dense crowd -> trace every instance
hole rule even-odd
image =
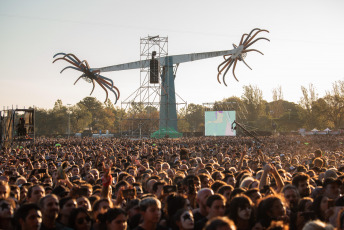
[[[119,229],[142,230],[164,229],[179,230],[236,230],[289,229],[293,230],[326,229],[344,229],[344,177],[343,136],[285,136],[263,137],[259,140],[249,137],[211,137],[167,139],[115,139],[75,138],[64,139],[40,138],[34,142],[22,143],[16,147],[0,150],[0,229],[36,229],[115,230]]]

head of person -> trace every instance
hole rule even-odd
[[[286,204],[284,198],[284,197],[277,195],[270,195],[268,196],[263,198],[259,201],[257,209],[257,220],[261,222],[262,223],[264,227],[266,227],[270,226],[271,221],[274,220],[279,220],[283,218],[286,214]]]
[[[213,190],[212,190],[208,188],[203,188],[197,192],[196,201],[201,209],[206,209],[206,202],[208,197],[214,194]]]
[[[173,224],[174,224],[181,230],[193,230],[194,228],[194,219],[192,211],[188,209],[182,209],[184,208],[177,210],[173,217]]]
[[[112,208],[112,203],[109,199],[105,198],[97,200],[95,203],[94,203],[92,208],[94,219],[97,220],[99,214],[103,214],[106,213],[109,208]]]
[[[250,189],[245,192],[244,191],[244,195],[248,196],[254,204],[257,204],[259,200],[259,198],[260,200],[262,196],[258,188],[253,188],[251,189]]]
[[[15,203],[13,199],[9,198],[5,199],[0,199],[0,222],[2,218],[3,219],[11,219],[13,216],[15,208]]]
[[[325,212],[329,209],[331,205],[329,205],[329,201],[331,201],[327,196],[323,195],[319,195],[319,196],[315,198],[313,203],[312,206],[312,210],[314,211],[316,218],[322,220],[320,221],[325,221],[326,219]]]
[[[166,207],[166,212],[169,218],[172,218],[177,211],[177,210],[181,209],[185,209],[189,208],[186,206],[190,203],[189,202],[185,196],[180,194],[172,193],[166,197],[166,204],[165,209]]]
[[[219,194],[215,194],[208,197],[206,203],[208,216],[206,217],[209,219],[219,216],[223,216],[225,212],[226,198],[223,196]]]
[[[43,197],[39,200],[39,204],[40,210],[41,208],[43,223],[45,220],[54,221],[57,219],[59,212],[59,200],[57,196],[53,194],[50,194]]]
[[[226,198],[227,202],[227,204],[229,203],[230,199],[231,192],[234,190],[233,186],[229,185],[224,185],[222,186],[218,189],[218,193],[222,195]]]
[[[35,203],[38,204],[39,200],[43,197],[45,196],[45,191],[43,186],[39,185],[36,184],[29,187],[27,195],[27,201],[31,203]]]
[[[22,230],[39,230],[42,222],[42,214],[38,205],[33,203],[28,203],[30,204],[23,204],[20,208],[15,211],[14,217],[15,229]]]
[[[207,222],[204,228],[204,230],[236,230],[236,227],[233,221],[229,219],[227,218],[229,217],[215,217]]]
[[[312,210],[313,199],[309,197],[305,197],[300,199],[297,207],[297,211],[300,212],[311,212]]]
[[[127,228],[127,216],[126,212],[122,209],[118,208],[110,208],[106,213],[102,214],[99,216],[100,224],[100,229],[115,230],[126,230]]]
[[[75,199],[71,197],[64,197],[66,198],[62,198],[59,202],[60,211],[60,215],[63,216],[69,217],[72,210],[77,207],[77,204]]]
[[[91,218],[88,212],[85,208],[81,207],[79,208],[73,209],[70,215],[69,220],[69,227],[75,230],[90,230],[91,228]]]
[[[8,183],[9,182],[3,181],[5,180],[0,180],[0,199],[7,199],[10,195],[10,187]]]
[[[289,206],[292,211],[296,211],[300,198],[300,196],[298,190],[295,186],[291,185],[287,185],[283,188],[282,192],[284,196],[284,197],[287,202]]]
[[[309,196],[311,192],[309,181],[310,179],[309,175],[304,173],[298,173],[292,180],[292,185],[294,185],[297,189],[301,197]]]
[[[159,222],[161,215],[161,203],[157,198],[153,197],[145,197],[147,198],[142,199],[139,204],[140,211],[144,222],[148,222],[153,224],[157,224]]]
[[[77,207],[82,207],[86,209],[87,211],[91,211],[92,209],[91,210],[91,206],[90,202],[88,198],[84,196],[79,196],[81,197],[78,197],[76,201],[77,203]]]
[[[230,201],[227,211],[226,209],[226,213],[228,213],[228,217],[236,223],[234,224],[238,224],[239,221],[244,222],[250,222],[250,223],[252,227],[254,219],[253,210],[253,204],[250,198],[245,195],[240,195],[235,197]]]
[[[338,179],[334,179],[336,178],[328,177],[330,178],[326,178],[323,183],[324,195],[331,199],[336,199],[339,197],[340,193],[340,187],[342,184],[342,182]]]

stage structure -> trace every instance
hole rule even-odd
[[[253,40],[260,32],[270,32],[263,29],[256,28],[247,34],[243,34],[238,45],[233,44],[234,49],[221,51],[196,53],[168,56],[161,55],[161,57],[156,57],[157,51],[148,53],[151,58],[142,60],[142,55],[139,61],[116,65],[99,68],[90,68],[89,64],[84,60],[82,61],[73,54],[63,53],[58,53],[54,55],[55,61],[59,60],[63,60],[73,65],[68,66],[61,71],[62,72],[67,69],[73,69],[82,73],[75,83],[82,78],[93,84],[92,93],[96,83],[103,88],[106,93],[106,101],[108,97],[108,90],[113,93],[117,102],[120,96],[120,92],[112,80],[100,74],[103,72],[117,71],[133,69],[139,69],[150,68],[150,84],[156,84],[161,78],[159,121],[159,130],[151,135],[154,137],[166,137],[173,133],[173,137],[181,135],[177,131],[177,117],[176,98],[174,80],[176,76],[174,69],[181,63],[189,62],[221,56],[225,59],[218,67],[217,81],[221,84],[220,75],[222,75],[223,83],[227,86],[224,78],[233,65],[232,71],[234,78],[238,81],[235,72],[235,68],[238,61],[242,61],[247,67],[251,69],[244,59],[248,52],[257,52],[263,55],[263,53],[255,49],[247,49],[252,45],[259,40],[265,40],[270,41],[269,39],[262,37],[257,38]],[[148,38],[152,41],[160,36],[150,37]]]
[[[177,126],[177,115],[176,104],[175,89],[174,80],[176,76],[174,72],[174,66],[177,66],[181,63],[189,62],[194,61],[216,57],[230,55],[235,55],[239,52],[238,48],[235,48],[231,50],[218,51],[199,53],[187,54],[168,56],[157,58],[162,70],[160,75],[161,83],[161,88],[160,93],[161,97],[160,101],[159,128],[158,133],[164,133],[169,130],[172,133],[178,131]],[[151,62],[153,58],[149,60],[143,60],[122,64],[99,68],[94,71],[106,72],[132,69],[145,68],[150,67]],[[168,131],[165,136],[169,136]]]
[[[171,103],[175,101],[177,112],[180,107],[184,107],[188,104],[175,92],[175,98],[167,98],[166,94],[161,95],[167,90],[168,92],[168,85],[162,85],[162,81],[160,81],[160,76],[165,68],[161,68],[158,59],[168,57],[168,37],[150,36],[140,39],[140,62],[142,63],[149,62],[149,66],[145,65],[140,66],[140,86],[127,98],[121,102],[121,107],[128,112],[129,116],[125,118],[122,118],[121,127],[121,135],[136,136],[142,137],[143,136],[148,136],[158,129],[159,131],[159,126],[166,126],[167,121],[174,119],[177,123],[177,117],[175,116],[170,117],[170,113],[166,113],[166,117],[159,117],[159,112],[161,101],[167,101]],[[175,77],[177,66],[173,66],[173,73]],[[159,134],[162,136],[166,136],[165,132]],[[163,86],[165,90],[161,90]],[[134,112],[138,110],[138,114]]]
[[[16,145],[20,146],[23,142],[35,142],[35,110],[30,108],[31,109],[11,109],[3,110],[0,114],[0,144],[0,148],[3,147],[8,148],[12,146]]]

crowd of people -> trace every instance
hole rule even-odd
[[[37,229],[114,230],[122,229],[137,230],[221,230],[306,229],[344,229],[344,159],[343,154],[344,136],[283,136],[263,137],[259,140],[249,137],[208,137],[167,139],[76,138],[38,138],[33,142],[23,143],[14,147],[0,150],[0,229],[10,230],[14,229],[29,230]]]

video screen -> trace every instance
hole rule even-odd
[[[206,111],[205,114],[205,136],[236,136],[236,130],[232,130],[232,123],[235,121],[236,117],[236,112],[234,111]]]

